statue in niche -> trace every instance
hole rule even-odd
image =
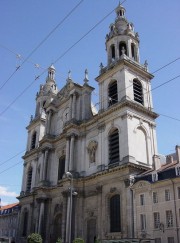
[[[97,162],[95,160],[95,156],[97,148],[98,143],[95,141],[90,141],[87,149],[88,151],[90,164],[91,163]]]

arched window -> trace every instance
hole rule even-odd
[[[40,112],[40,103],[38,101],[36,109],[36,116],[38,116]]]
[[[92,218],[88,220],[87,223],[87,238],[86,242],[89,243],[96,242],[97,235],[96,228],[97,227],[96,224],[96,219],[94,218]]]
[[[121,232],[121,220],[120,203],[120,195],[117,194],[117,195],[112,196],[110,199],[110,232]]]
[[[59,160],[58,176],[58,180],[61,180],[65,172],[65,157],[61,157]]]
[[[115,46],[113,45],[111,45],[111,57],[112,61],[115,60]]]
[[[27,236],[28,222],[28,212],[26,208],[23,213],[23,220],[22,235],[23,237]]]
[[[119,45],[119,56],[121,56],[123,54],[127,55],[127,47],[125,42],[120,42]]]
[[[31,166],[28,170],[27,177],[26,191],[29,192],[31,190],[32,178],[32,173],[33,171]]]
[[[109,106],[110,106],[118,102],[118,94],[117,85],[117,81],[114,81],[110,83],[108,89]]]
[[[54,231],[52,236],[54,240],[54,242],[56,242],[58,238],[62,238],[62,216],[63,215],[60,214],[56,215],[56,216],[54,220]]]
[[[119,134],[118,129],[115,129],[114,131],[110,133],[109,138],[109,164],[113,164],[117,162],[119,162]]]
[[[37,133],[35,131],[32,136],[31,145],[31,149],[34,149],[36,145],[36,137]]]
[[[138,149],[135,150],[135,154],[134,154],[136,161],[141,163],[148,164],[149,164],[148,155],[148,149],[147,138],[147,134],[145,130],[141,127],[138,127],[135,131],[135,144],[138,144]],[[143,154],[142,152],[143,150]]]
[[[136,62],[136,55],[135,48],[135,44],[133,43],[131,43],[131,53],[132,57]]]
[[[133,81],[133,85],[134,99],[136,101],[143,105],[143,90],[141,82],[137,79],[134,79]]]

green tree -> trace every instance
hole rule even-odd
[[[75,238],[73,241],[73,243],[84,243],[85,241],[81,238]]]
[[[60,238],[58,238],[56,242],[57,243],[62,243],[62,239]]]
[[[27,239],[28,243],[42,243],[42,239],[41,235],[40,235],[36,233],[33,233],[29,235]]]

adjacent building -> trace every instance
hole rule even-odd
[[[154,238],[156,243],[176,243],[180,242],[180,231],[179,233],[180,225],[180,147],[176,145],[176,153],[166,156],[166,160],[159,169],[155,170],[150,170],[141,174],[135,178],[135,184],[131,187],[133,191],[134,213],[134,222],[135,236],[138,238],[151,236],[151,238]]]
[[[21,208],[18,235],[18,242],[26,242],[27,236],[32,232],[37,232],[41,234],[45,243],[55,243],[58,237],[62,238],[63,242],[69,242],[76,237],[82,237],[88,243],[92,243],[97,239],[105,240],[115,239],[140,238],[157,238],[153,230],[147,232],[140,224],[139,214],[145,219],[146,209],[151,210],[146,206],[142,209],[138,203],[140,198],[144,193],[145,200],[149,201],[150,193],[138,189],[138,179],[141,174],[148,176],[149,170],[157,171],[161,166],[160,157],[157,150],[156,129],[155,119],[159,116],[154,112],[151,91],[151,80],[154,76],[148,72],[147,62],[141,65],[139,50],[139,35],[135,31],[133,23],[129,22],[125,15],[125,8],[119,4],[116,10],[116,17],[114,23],[110,25],[109,31],[106,37],[107,65],[101,64],[99,73],[96,79],[99,86],[99,109],[98,114],[92,106],[91,95],[94,89],[89,81],[87,69],[85,73],[83,85],[78,84],[72,80],[70,72],[63,88],[59,90],[55,78],[55,69],[53,65],[49,67],[45,84],[41,85],[36,97],[36,106],[35,113],[27,127],[28,137],[26,153],[23,157],[24,161],[24,167],[22,189],[19,198]],[[151,191],[156,192],[154,185],[165,182],[150,183],[144,177],[146,188],[153,187]],[[170,181],[167,189],[171,190],[175,185]],[[160,211],[154,209],[151,214],[155,213]]]
[[[17,231],[18,225],[18,220],[20,209],[19,203],[13,203],[15,204],[10,204],[5,206],[1,206],[0,209],[0,242],[15,242],[16,238]]]

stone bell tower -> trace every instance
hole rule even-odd
[[[100,73],[96,80],[99,85],[100,107],[100,113],[103,113],[107,111],[112,111],[112,122],[116,121],[118,129],[120,158],[119,159],[121,164],[126,163],[131,163],[142,164],[149,167],[155,166],[155,160],[157,152],[157,147],[155,127],[155,120],[158,115],[153,110],[153,106],[151,92],[151,80],[154,76],[148,72],[147,61],[143,65],[140,63],[139,46],[139,35],[135,31],[133,23],[128,21],[125,15],[126,10],[120,3],[116,9],[116,17],[114,23],[111,24],[109,32],[106,36],[107,66],[104,66],[101,62],[100,69]],[[116,149],[115,148],[113,152],[114,154]]]

